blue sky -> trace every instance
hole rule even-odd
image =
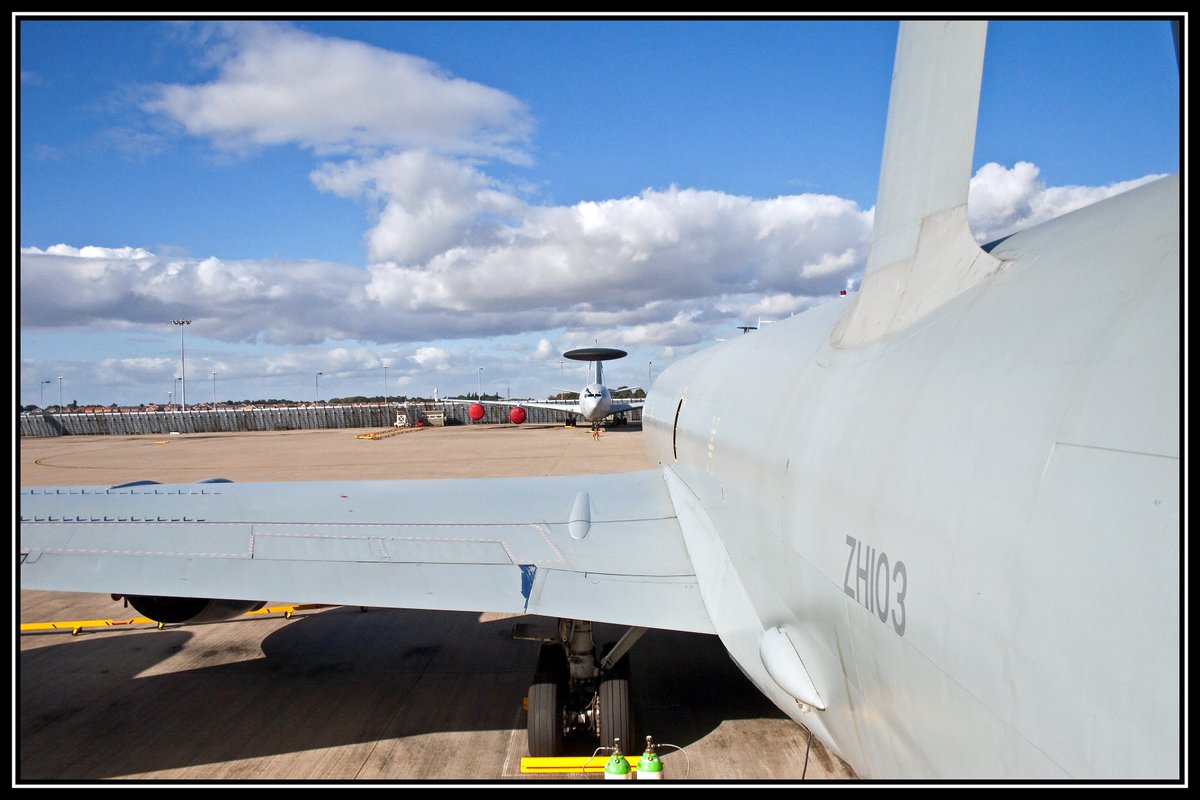
[[[584,383],[585,366],[560,360],[562,350],[597,343],[631,353],[605,370],[608,383],[643,385],[649,375],[745,325],[798,313],[856,283],[866,258],[897,27],[896,20],[287,20],[13,19],[20,73],[14,76],[17,192],[17,403],[59,402],[88,403],[165,402],[180,371],[180,317],[194,320],[185,330],[188,401],[218,400],[277,397],[304,401],[322,397],[383,394],[421,395],[483,391],[539,397]],[[971,195],[971,221],[981,242],[1036,223],[1180,167],[1181,93],[1169,26],[1164,20],[999,20],[990,23]]]

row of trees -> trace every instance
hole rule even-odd
[[[25,405],[19,405],[18,408],[19,413],[35,412],[41,410],[61,412],[65,412],[69,413],[75,411],[78,407],[78,403],[73,400],[64,406],[60,406],[56,404],[49,406],[44,409],[35,404]]]

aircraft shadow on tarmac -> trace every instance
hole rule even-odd
[[[272,624],[255,618],[177,628],[130,630],[98,636],[65,637],[62,643],[22,650],[19,662],[17,778],[21,781],[97,780],[442,732],[523,730],[526,718],[521,706],[536,662],[538,644],[511,638],[513,619],[481,623],[475,613],[343,608],[298,614],[262,639],[227,635],[215,626]],[[684,747],[710,734],[724,720],[785,717],[742,676],[715,636],[652,630],[633,648],[631,687],[639,734]],[[187,666],[176,672],[142,675],[175,655]],[[568,739],[573,754],[592,754],[595,739]],[[619,628],[597,625],[597,646],[616,638]],[[212,661],[212,666],[190,666],[197,661]]]

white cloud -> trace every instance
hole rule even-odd
[[[142,109],[177,122],[190,134],[208,138],[220,149],[238,150],[253,146],[296,144],[324,153],[374,151],[399,148],[431,148],[444,152],[501,157],[518,162],[526,160],[523,149],[532,126],[525,106],[507,93],[453,76],[424,59],[342,39],[312,35],[285,24],[239,22],[219,27],[208,45],[220,75],[212,82],[199,86],[165,85],[158,88]]]
[[[315,261],[197,259],[139,248],[67,245],[20,249],[21,331],[161,331],[173,317],[193,318],[188,375],[220,374],[220,385],[242,397],[308,397],[319,370],[323,396],[381,393],[379,342],[393,348],[387,376],[392,386],[432,393],[431,374],[446,386],[473,388],[479,366],[495,381],[562,381],[554,363],[563,349],[597,343],[637,351],[658,365],[736,331],[735,326],[788,317],[853,287],[866,257],[872,213],[836,196],[800,195],[763,200],[690,189],[647,190],[638,196],[564,207],[528,206],[497,188],[481,172],[425,152],[322,168],[314,181],[341,195],[373,199],[404,212],[381,217],[374,233],[408,263],[391,260],[360,267]],[[1045,187],[1035,166],[1021,162],[1010,169],[989,163],[971,181],[971,219],[981,242],[1152,180],[1154,176],[1104,187]],[[22,382],[37,388],[42,374],[72,374],[75,381],[124,391],[136,384],[163,400],[175,368],[173,358],[108,359],[47,369],[22,365]],[[454,339],[529,335],[528,342],[510,343],[511,356],[454,352],[441,345]],[[214,343],[266,342],[286,349],[261,355],[214,352]]]
[[[362,284],[362,270],[323,262],[266,262],[205,260],[158,256],[138,248],[72,247],[58,244],[44,252],[34,248],[22,248],[20,296],[23,329],[156,325],[182,315],[195,320],[193,330],[210,338],[227,341],[258,340],[281,343],[321,342],[328,338],[346,338],[352,332],[342,324],[349,321],[354,326],[355,289]]]
[[[712,326],[702,319],[702,313],[698,310],[678,312],[672,319],[598,331],[593,336],[608,346],[635,348],[657,348],[692,344],[710,339],[712,335]],[[587,335],[573,337],[576,346],[584,346],[594,343]]]
[[[152,328],[181,315],[195,320],[191,333],[216,341],[308,345],[330,341],[411,342],[533,333],[543,337],[533,357],[543,359],[554,349],[544,332],[556,330],[589,337],[602,330],[610,341],[639,346],[684,346],[709,339],[718,328],[795,314],[853,284],[868,247],[871,213],[837,196],[801,195],[763,200],[693,189],[646,190],[639,196],[565,207],[524,206],[506,195],[496,201],[483,174],[426,154],[410,154],[324,172],[341,193],[389,192],[423,197],[443,215],[423,235],[413,217],[386,234],[407,230],[409,263],[381,262],[362,268],[317,261],[242,261],[157,255],[143,248],[59,245],[21,250],[20,310],[23,329],[100,329]],[[972,221],[982,240],[1122,191],[1152,178],[1101,187],[1045,188],[1034,165],[1020,163],[1010,169],[989,163],[972,179]],[[444,351],[426,347],[414,356],[418,365],[445,358]],[[376,357],[365,351],[354,356],[359,367]],[[513,214],[508,224],[494,221],[498,209]]]
[[[1072,186],[1047,188],[1041,179],[1039,167],[1023,160],[1010,169],[993,161],[982,165],[970,181],[968,208],[970,224],[977,240],[984,243],[1049,220],[1162,177],[1153,175],[1100,187]]]
[[[136,259],[153,258],[154,254],[144,249],[131,247],[111,248],[92,246],[86,246],[79,248],[60,243],[49,247],[44,251],[36,247],[29,247],[21,248],[21,253],[33,255],[42,254],[100,259],[106,258],[131,260]]]
[[[422,367],[429,367],[436,368],[439,366],[444,365],[450,355],[448,351],[442,348],[429,346],[420,348],[412,355],[408,359]]]
[[[767,295],[734,295],[721,298],[713,306],[722,313],[743,321],[747,324],[755,324],[760,320],[777,320],[799,313],[820,302],[822,298],[782,293]]]
[[[319,189],[344,197],[368,199],[382,206],[375,224],[367,235],[369,257],[376,261],[394,261],[404,264],[418,264],[467,243],[484,246],[493,241],[500,230],[494,216],[520,214],[525,206],[478,169],[423,151],[409,151],[366,162],[325,163],[309,176]]]
[[[841,288],[846,272],[861,268],[868,244],[870,215],[848,200],[808,194],[762,201],[715,192],[673,188],[610,201],[581,203],[571,207],[529,207],[519,225],[491,230],[483,243],[464,242],[418,265],[390,262],[371,265],[368,297],[415,312],[438,308],[462,312],[548,308],[583,311],[625,309],[663,300],[697,298],[747,291],[825,294]]]

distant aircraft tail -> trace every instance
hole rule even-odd
[[[834,334],[834,346],[849,348],[883,340],[1000,269],[1003,263],[981,250],[968,229],[966,207],[973,156],[987,22],[975,21],[921,21],[902,23],[898,39],[872,240],[867,266],[856,302]]]

